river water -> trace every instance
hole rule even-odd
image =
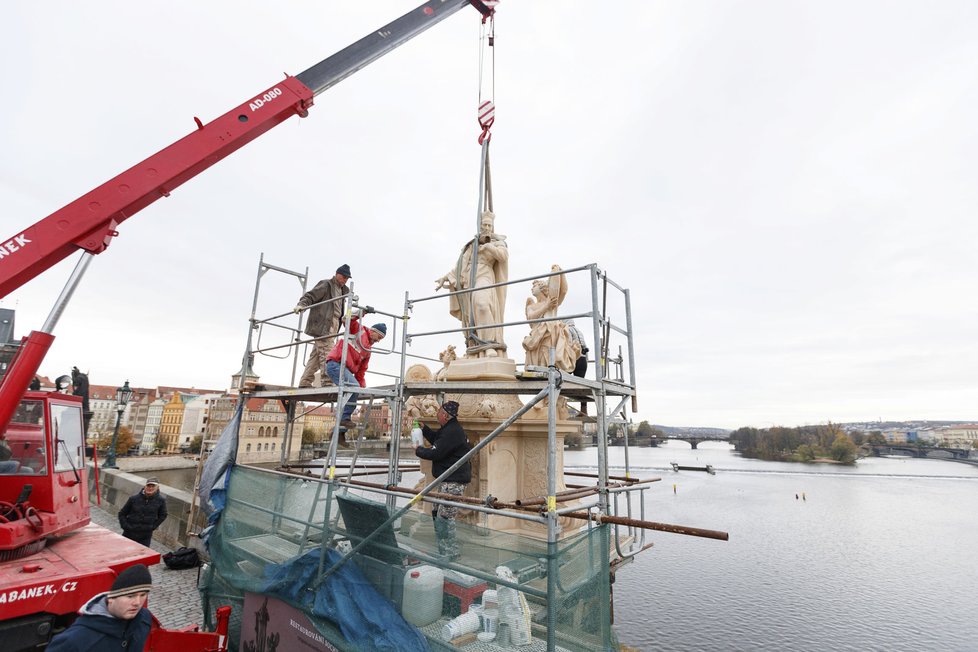
[[[978,467],[950,461],[902,458],[865,458],[852,467],[825,464],[805,465],[744,459],[724,443],[702,443],[696,451],[680,441],[657,448],[629,449],[629,460],[633,477],[662,477],[646,494],[646,520],[728,531],[729,542],[657,532],[649,533],[655,545],[618,572],[615,590],[616,629],[622,642],[646,650],[978,650]],[[565,452],[565,466],[595,470],[596,448]],[[696,466],[714,465],[717,474],[671,470],[670,462]],[[610,448],[611,474],[624,471],[624,449]]]
[[[622,642],[646,651],[759,650],[795,651],[848,650],[978,651],[978,467],[950,461],[902,458],[865,458],[852,467],[826,464],[806,465],[743,459],[724,443],[704,442],[695,451],[680,441],[655,448],[631,448],[628,455],[633,478],[662,477],[646,494],[646,520],[729,532],[729,542],[657,532],[647,534],[655,546],[618,571],[615,589],[616,630]],[[596,448],[564,452],[567,469],[596,471]],[[192,489],[193,469],[158,473],[163,483]],[[624,473],[624,448],[611,447],[608,452],[612,475]],[[714,465],[717,474],[671,470],[671,462],[694,466]]]

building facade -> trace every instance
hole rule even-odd
[[[942,432],[941,445],[953,448],[972,449],[978,448],[978,424],[962,424],[949,427]]]

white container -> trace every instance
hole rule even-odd
[[[497,590],[493,589],[488,589],[483,592],[481,599],[484,609],[496,609],[498,605],[497,600]]]
[[[419,426],[417,422],[415,422],[410,434],[412,443],[415,447],[422,445],[423,441],[424,441],[422,429]]]
[[[427,625],[439,619],[442,612],[444,577],[442,569],[427,565],[422,565],[407,569],[404,578],[404,582],[402,602],[402,616],[410,623],[419,627]]]
[[[478,632],[481,627],[481,620],[478,614],[468,611],[453,619],[443,626],[442,635],[443,640],[449,641],[465,634]]]
[[[484,609],[482,614],[484,631],[496,635],[499,617],[498,609],[493,608],[491,609]]]

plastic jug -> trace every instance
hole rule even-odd
[[[402,610],[402,616],[410,623],[421,628],[441,618],[444,584],[444,575],[442,569],[427,565],[421,565],[406,569],[401,606]]]
[[[423,441],[423,434],[418,421],[414,420],[413,426],[411,432],[411,436],[412,444],[416,447],[422,445]]]

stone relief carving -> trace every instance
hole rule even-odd
[[[435,398],[429,394],[424,396],[410,396],[405,402],[404,409],[405,421],[402,427],[410,427],[411,422],[415,419],[423,420],[432,419],[437,415],[438,404]],[[416,364],[408,368],[405,373],[405,382],[432,382],[432,373],[426,365]]]
[[[446,349],[439,354],[439,360],[443,363],[443,367],[436,372],[435,381],[442,381],[446,379],[448,368],[452,361],[457,360],[456,347],[450,344]]]
[[[484,418],[492,418],[497,409],[496,403],[491,396],[485,396],[478,405],[477,412],[478,415]]]

